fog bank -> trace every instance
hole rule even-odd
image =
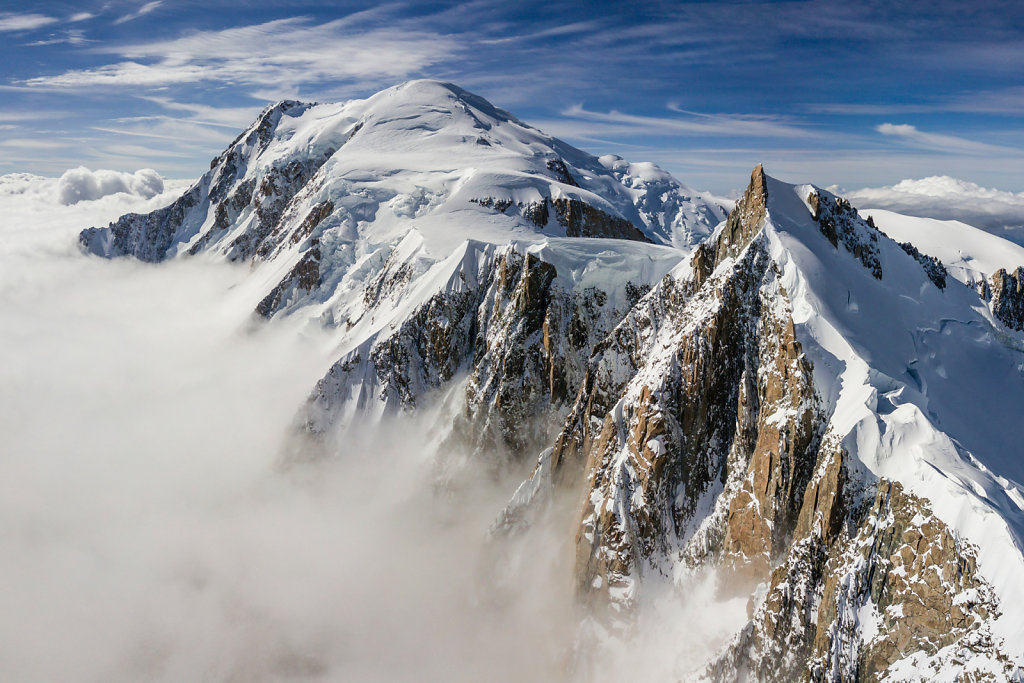
[[[633,629],[612,634],[592,624],[581,629],[571,591],[575,509],[560,510],[537,528],[503,543],[488,539],[487,530],[519,481],[468,472],[469,485],[454,494],[437,491],[431,441],[445,421],[429,410],[360,435],[336,435],[329,459],[283,467],[283,444],[298,408],[333,359],[331,340],[311,325],[253,322],[249,269],[194,258],[157,265],[84,256],[75,245],[79,228],[106,223],[127,211],[149,211],[173,199],[183,182],[150,199],[120,194],[66,206],[46,192],[4,192],[0,177],[0,470],[0,681],[383,681],[664,680],[689,673],[742,622],[745,600],[716,603],[714,578],[698,577],[650,594]]]

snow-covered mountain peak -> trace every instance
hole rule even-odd
[[[468,240],[485,244],[539,244],[558,237],[620,238],[674,247],[688,253],[725,218],[725,211],[713,200],[691,190],[652,164],[631,164],[619,158],[597,158],[530,127],[477,95],[440,81],[416,80],[392,87],[363,100],[323,104],[283,101],[271,106],[212,163],[209,172],[171,206],[145,216],[126,216],[107,228],[84,230],[80,240],[87,250],[105,256],[132,255],[147,261],[158,261],[184,253],[273,265],[263,268],[269,293],[258,309],[263,316],[310,301],[323,302],[334,296],[347,278],[365,276],[367,264],[383,262],[412,231],[417,235],[417,249],[394,252],[418,262],[414,270],[444,259]]]
[[[445,485],[457,490],[466,463],[499,469],[535,458],[537,465],[493,527],[495,536],[530,524],[556,496],[579,505],[574,578],[580,600],[623,619],[662,583],[711,569],[729,591],[751,589],[749,622],[712,661],[707,675],[716,680],[757,679],[871,680],[920,656],[934,670],[1011,672],[1021,665],[1019,650],[1024,535],[1024,467],[1013,451],[1024,406],[1024,337],[1002,325],[975,290],[947,277],[942,264],[912,245],[897,243],[843,198],[812,185],[781,182],[755,167],[748,188],[729,216],[654,165],[588,155],[525,125],[484,101],[445,83],[415,80],[363,100],[334,104],[281,103],[270,108],[216,161],[209,173],[169,208],[82,233],[82,243],[94,253],[160,260],[185,253],[252,263],[247,286],[259,315],[329,328],[336,360],[313,390],[296,423],[303,447],[347,426],[379,427],[385,419],[442,403],[430,446]],[[1024,277],[1000,277],[1002,297]]]

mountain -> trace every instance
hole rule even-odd
[[[919,179],[905,179],[891,186],[867,188],[844,192],[837,188],[828,188],[836,192],[841,192],[864,209],[883,209],[911,216],[962,221],[975,227],[1019,243],[1024,225],[1024,193],[1014,193],[979,186],[975,183],[947,176],[933,176]]]
[[[370,427],[442,404],[436,456],[440,483],[457,493],[467,464],[498,470],[536,462],[491,529],[495,545],[529,530],[558,506],[577,505],[571,533],[574,594],[601,629],[627,629],[650,594],[686,600],[686,576],[713,571],[722,597],[749,599],[749,621],[695,673],[708,680],[949,680],[1024,677],[1024,492],[1018,416],[1024,411],[1024,335],[1013,323],[1015,270],[979,249],[976,268],[956,269],[940,240],[897,242],[842,198],[811,185],[789,185],[755,169],[743,198],[729,214],[653,166],[591,156],[543,134],[479,98],[446,83],[416,81],[338,106],[278,103],[214,160],[210,172],[167,209],[82,232],[81,245],[94,254],[154,260],[194,256],[252,263],[256,313],[264,318],[304,319],[335,331],[338,358],[301,407],[289,456],[294,463],[329,447],[328,432]],[[580,652],[601,646],[581,636]]]
[[[318,276],[315,271],[336,277],[385,257],[413,227],[424,240],[424,250],[443,257],[467,238],[503,244],[513,239],[532,241],[558,236],[611,237],[688,248],[704,237],[725,216],[722,209],[651,164],[630,164],[615,156],[596,158],[528,126],[482,99],[452,85],[431,81],[413,81],[381,92],[366,100],[333,105],[285,101],[269,108],[212,163],[210,171],[174,204],[149,216],[127,216],[106,228],[84,231],[81,241],[88,251],[107,257],[129,255],[154,263],[181,253],[213,252],[233,261],[274,261],[291,267],[259,309],[266,317],[293,304],[327,298],[337,282]]]
[[[620,614],[642,601],[644,590],[694,569],[713,565],[737,591],[751,594],[751,620],[704,674],[712,680],[876,680],[886,674],[893,681],[991,672],[998,680],[1016,671],[1022,623],[1016,606],[1023,595],[1021,463],[1014,445],[1021,435],[1014,418],[1024,406],[1018,336],[1006,344],[1008,333],[967,286],[937,283],[926,265],[861,218],[846,201],[810,185],[792,186],[767,177],[759,167],[729,220],[646,296],[597,349],[569,421],[505,516],[510,528],[537,501],[557,495],[562,481],[584,489],[576,539],[576,586],[581,599]]]
[[[994,315],[1007,326],[1018,331],[1024,330],[1024,270],[1020,269],[1024,261],[1024,246],[962,222],[909,216],[878,209],[870,209],[862,212],[865,216],[870,216],[880,229],[891,235],[909,248],[919,248],[941,262],[948,273],[961,282],[977,290]]]

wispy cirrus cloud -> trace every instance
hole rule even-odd
[[[963,92],[919,102],[889,102],[859,103],[837,102],[808,104],[806,111],[818,113],[857,116],[886,116],[916,113],[972,113],[1019,116],[1024,109],[1024,86],[1011,86],[1006,88]]]
[[[546,38],[551,38],[583,33],[589,33],[601,28],[607,22],[599,20],[587,20],[553,27],[529,33],[482,39],[481,43],[487,45],[494,45],[528,40],[533,41]]]
[[[884,123],[876,126],[875,130],[883,135],[900,139],[906,143],[919,148],[940,152],[978,154],[996,154],[1019,153],[1019,150],[992,145],[955,136],[926,132],[918,129],[913,125]]]
[[[8,32],[27,31],[32,30],[58,22],[58,19],[46,15],[35,13],[16,14],[14,13],[0,13],[0,32]]]
[[[104,124],[92,126],[91,130],[118,136],[147,138],[177,142],[183,147],[206,146],[221,147],[233,137],[231,133],[189,120],[165,116],[139,116],[114,119]]]
[[[116,25],[125,23],[137,19],[146,15],[157,9],[163,4],[162,0],[154,0],[144,4],[137,11],[123,15],[113,22]]]
[[[59,149],[66,146],[66,142],[54,140],[49,140],[34,138],[10,138],[5,140],[0,141],[0,146],[22,149],[32,149],[36,150],[55,149]]]
[[[21,111],[14,111],[4,110],[0,112],[0,122],[20,122],[37,121],[43,119],[63,118],[69,116],[73,113],[69,111],[53,110]]]
[[[198,31],[176,39],[97,48],[95,52],[116,54],[125,61],[92,68],[71,70],[51,76],[41,76],[23,80],[22,84],[29,87],[75,89],[101,87],[153,87],[209,82],[251,86],[277,82],[296,84],[364,78],[400,79],[453,55],[460,48],[457,39],[431,32],[402,27],[370,28],[358,29],[349,17],[317,25],[303,16],[215,31]]]
[[[53,37],[32,42],[27,44],[27,46],[44,46],[55,45],[65,43],[72,45],[83,45],[91,42],[85,36],[84,31],[76,29],[66,30],[63,35],[57,35]]]
[[[200,103],[176,101],[168,97],[158,96],[141,96],[141,99],[155,103],[167,110],[181,112],[188,115],[187,120],[194,123],[212,126],[229,128],[235,130],[248,125],[254,120],[260,110],[260,106],[240,107],[217,107]],[[266,97],[257,99],[266,99],[270,100],[283,98]]]
[[[606,135],[610,134],[631,135],[708,135],[777,138],[816,138],[821,134],[772,116],[744,116],[701,113],[682,109],[675,105],[669,105],[668,110],[681,115],[677,117],[665,117],[631,114],[618,111],[600,112],[588,110],[581,105],[574,105],[561,112],[563,116],[576,121],[566,123],[571,126],[580,121],[599,125],[590,128],[590,132]],[[588,126],[582,125],[577,128],[585,132]]]

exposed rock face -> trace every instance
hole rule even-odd
[[[586,421],[574,415],[567,425],[585,433],[563,433],[555,446],[552,464],[579,461],[578,450],[586,450],[586,496],[577,542],[577,589],[586,599],[630,604],[637,576],[665,571],[660,558],[683,553],[694,562],[717,556],[748,575],[762,574],[791,535],[799,507],[799,496],[813,469],[818,426],[809,366],[795,338],[785,298],[758,232],[765,216],[766,187],[762,170],[757,168],[747,192],[716,239],[699,247],[692,260],[688,279],[665,278],[609,337],[593,370],[587,403],[593,412]],[[610,368],[630,368],[626,382]],[[613,408],[606,396],[624,396]],[[728,259],[733,267],[716,268]]]
[[[596,372],[595,392],[599,395],[624,395],[604,419],[586,458],[584,487],[588,489],[577,535],[577,591],[587,600],[630,602],[638,577],[648,572],[665,572],[660,562],[687,541],[698,509],[715,495],[728,475],[728,455],[737,432],[735,414],[742,375],[756,371],[752,341],[761,299],[744,295],[757,289],[766,264],[764,250],[756,246],[747,251],[743,267],[709,280],[687,307],[681,300],[673,307],[674,287],[660,285],[648,296],[676,315],[660,322],[666,326],[654,334],[653,344],[672,344],[671,354],[641,354],[645,359],[628,385],[617,393],[607,382],[611,373],[600,365],[620,367],[643,338],[604,350]],[[708,310],[704,316],[693,316],[692,308]],[[604,401],[593,401],[594,407],[603,408]],[[631,327],[641,321],[627,320]]]
[[[837,197],[822,190],[816,190],[809,195],[807,200],[812,208],[814,218],[818,223],[822,232],[834,246],[838,247],[839,243],[865,266],[877,279],[881,279],[883,275],[878,252],[877,242],[880,234],[878,230],[860,218],[857,212],[845,198]]]
[[[573,495],[583,500],[576,540],[575,585],[579,598],[615,620],[626,618],[648,581],[666,580],[678,565],[716,567],[723,590],[744,593],[760,582],[766,590],[752,607],[751,621],[703,674],[709,680],[882,680],[909,662],[920,669],[981,658],[1011,675],[1014,669],[989,629],[1000,608],[993,589],[978,572],[976,551],[898,483],[874,478],[828,429],[832,418],[815,385],[814,369],[799,340],[789,297],[762,230],[768,215],[768,183],[758,167],[744,196],[719,232],[697,249],[686,268],[679,268],[656,285],[598,345],[561,430],[495,526],[495,534],[515,529],[530,518],[530,510],[554,495]],[[881,277],[880,241],[885,238],[839,200],[811,192],[812,212],[822,237],[857,260],[876,279]],[[929,270],[930,259],[914,257],[940,290],[939,268]],[[966,673],[990,671],[980,664],[965,667]]]
[[[932,283],[940,289],[945,289],[946,285],[947,271],[939,259],[922,253],[911,243],[905,242],[898,244],[905,252],[921,264]]]
[[[249,161],[267,149],[283,116],[300,116],[310,105],[292,101],[284,101],[268,109],[220,155],[211,162],[211,171],[171,206],[146,215],[128,214],[106,228],[90,228],[81,233],[80,242],[87,251],[108,257],[133,256],[143,261],[158,262],[174,255],[174,248],[197,232],[205,220],[207,212],[212,209],[213,218],[211,228],[191,249],[191,253],[197,253],[226,232],[246,209],[255,213],[256,219],[253,231],[240,237],[232,252],[231,259],[250,258],[261,241],[273,230],[289,201],[324,162],[327,157],[315,157],[287,162],[280,167],[272,167],[259,179],[245,176]]]
[[[998,270],[991,278],[991,308],[995,316],[1011,329],[1024,330],[1024,268],[1018,267],[1014,272],[1010,273],[1003,269]]]
[[[651,240],[640,230],[626,219],[613,216],[579,199],[564,197],[559,197],[552,201],[559,222],[565,227],[567,236],[574,237],[597,237],[627,239],[650,242]]]
[[[770,301],[763,301],[761,325],[758,331],[757,401],[752,404],[746,394],[740,402],[737,419],[746,432],[736,445],[744,448],[752,446],[740,490],[729,502],[723,551],[733,566],[745,569],[752,576],[762,576],[771,562],[788,546],[800,509],[801,495],[813,471],[821,419],[812,381],[812,368],[796,338],[785,291],[769,289],[776,297],[773,307]],[[739,448],[737,454],[747,456]]]
[[[306,412],[306,428],[313,432],[323,431],[336,417],[338,406],[354,403],[362,410],[373,408],[373,403],[383,412],[412,409],[420,398],[445,385],[460,373],[468,374],[464,401],[451,435],[462,448],[501,464],[503,457],[521,458],[552,438],[572,398],[568,388],[581,383],[592,348],[623,314],[598,287],[569,293],[556,282],[556,267],[534,255],[507,248],[498,251],[484,246],[475,272],[462,272],[457,276],[469,285],[459,291],[439,292],[414,311],[396,330],[374,337],[338,361],[316,387]],[[407,269],[391,269],[390,286],[371,280],[364,295],[372,310],[386,289],[392,291]]]
[[[841,483],[848,473],[832,464],[841,486],[828,492],[826,510],[839,505],[847,518],[839,528],[818,524],[808,528],[809,533],[794,543],[784,562],[772,572],[769,590],[750,625],[738,636],[726,654],[707,672],[715,680],[752,678],[765,681],[793,681],[878,680],[893,665],[913,655],[936,666],[959,649],[971,652],[995,651],[986,623],[998,608],[992,589],[977,574],[975,549],[957,539],[947,526],[934,517],[924,501],[906,493],[898,483],[883,481],[870,487],[875,493],[859,505]],[[834,462],[841,462],[841,453],[834,454]],[[1006,676],[1013,672],[1007,663]]]
[[[564,160],[560,159],[554,159],[547,161],[546,166],[554,175],[557,180],[570,186],[579,187],[579,184],[572,175]]]
[[[264,318],[268,318],[288,304],[290,299],[307,294],[317,289],[321,282],[320,273],[320,248],[314,247],[307,251],[296,265],[288,274],[256,307],[256,313]]]
[[[90,253],[115,256],[132,255],[142,261],[157,262],[164,260],[174,243],[176,235],[194,208],[201,204],[201,191],[199,187],[194,187],[169,206],[146,215],[126,214],[106,228],[88,228],[80,234],[79,241],[83,248]]]
[[[500,213],[509,215],[510,210],[528,220],[541,229],[547,228],[552,212],[558,223],[569,237],[594,237],[635,240],[649,243],[653,241],[627,219],[612,215],[579,199],[570,197],[545,198],[539,201],[526,203],[514,202],[510,199],[496,199],[492,197],[472,199],[475,204],[491,208]]]

